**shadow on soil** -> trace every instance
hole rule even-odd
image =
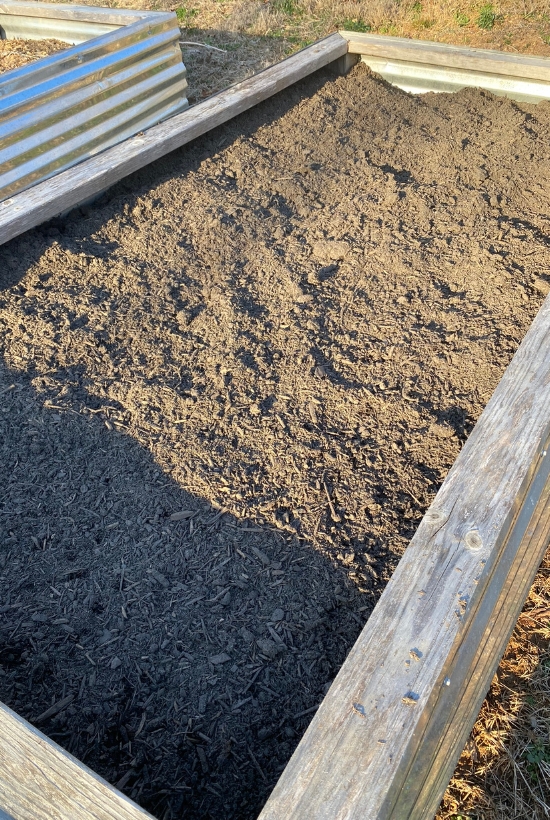
[[[2,477],[0,516],[0,699],[159,818],[255,818],[369,614],[361,611],[346,571],[323,558],[304,541],[235,518],[188,493],[160,469],[147,449],[109,421],[110,403],[87,392],[75,367],[53,372],[46,390],[35,372],[17,372],[0,368],[0,473]],[[103,225],[104,204],[128,216],[139,197],[153,185],[193,170],[221,147],[271,121],[302,100],[306,92],[298,84],[285,93],[116,184],[96,202],[47,223],[0,248],[0,290],[25,298],[25,276],[55,242],[69,254],[105,258],[118,248],[94,241],[93,234]],[[321,72],[306,88],[313,95],[332,75]],[[69,695],[73,701],[47,718],[40,716]],[[70,399],[59,399],[68,385]]]
[[[63,402],[34,389],[31,375],[0,368],[0,472],[2,479],[0,525],[0,699],[158,817],[255,817],[360,629],[361,620],[353,610],[354,595],[343,572],[297,539],[235,519],[188,493],[164,474],[144,448],[110,422],[108,408],[95,409],[98,401]],[[73,700],[47,717],[40,716],[69,695]],[[59,374],[59,386],[76,374]]]

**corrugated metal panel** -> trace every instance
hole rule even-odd
[[[65,5],[24,0],[0,0],[0,33],[3,39],[21,38],[26,39],[39,39],[51,37],[73,44],[78,44],[116,29],[147,18],[151,13],[137,10]]]
[[[0,76],[0,201],[93,155],[186,108],[186,73],[178,43],[180,34],[175,15],[164,13],[142,13],[136,22],[134,12],[129,24],[66,51]],[[45,19],[54,20],[52,12],[59,8],[65,15],[75,7],[51,5]],[[94,26],[102,11],[112,17],[112,10],[92,8]],[[42,3],[14,3],[14,6],[44,7]],[[0,6],[0,26],[3,12],[10,4],[4,1]],[[86,25],[80,18],[79,26]]]
[[[410,93],[443,92],[455,92],[466,87],[479,87],[490,91],[494,94],[525,102],[536,103],[550,98],[550,83],[534,79],[524,79],[478,71],[473,71],[454,68],[445,68],[398,60],[386,59],[376,56],[364,55],[360,58],[375,72],[388,82]]]
[[[4,36],[3,39],[28,39],[35,40],[51,38],[74,44],[79,44],[112,31],[121,26],[97,22],[89,22],[78,20],[58,20],[54,18],[22,17],[13,14],[5,15],[0,12],[0,27]]]
[[[515,100],[535,103],[550,99],[550,62],[548,58],[500,52],[495,50],[477,49],[434,42],[374,34],[343,31],[341,35],[348,40],[350,54],[358,54],[365,63],[388,82],[410,93],[437,92],[454,92],[466,87],[478,87]]]

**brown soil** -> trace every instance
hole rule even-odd
[[[12,39],[10,40],[0,40],[0,73],[19,68],[27,64],[46,57],[70,47],[65,43],[54,39],[34,40]]]
[[[161,818],[254,818],[370,612],[413,532],[549,289],[550,105],[523,106],[471,89],[452,95],[409,96],[357,68],[345,79],[318,74],[115,187],[94,207],[88,207],[0,247],[0,337],[5,364],[1,376],[2,536],[0,698]]]

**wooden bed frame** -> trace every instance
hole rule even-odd
[[[550,301],[548,297],[424,518],[362,632],[260,815],[261,820],[392,820],[433,817],[513,629],[550,538]],[[550,60],[343,32],[332,36],[86,162],[0,204],[0,243],[87,199],[142,166],[201,135],[329,63],[343,73],[358,57],[402,69],[409,78],[417,69],[438,82],[486,87],[522,99],[550,99]],[[5,706],[0,706],[0,820],[78,820],[91,817],[101,820],[137,820],[148,815]]]

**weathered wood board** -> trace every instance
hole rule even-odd
[[[4,705],[0,705],[0,820],[5,816],[10,820],[148,820],[151,816],[62,749]]]
[[[426,65],[460,69],[489,74],[536,80],[550,81],[550,62],[548,58],[506,53],[494,50],[470,48],[420,40],[380,35],[341,31],[341,35],[347,39],[349,44],[349,53],[373,55],[392,60],[412,61]]]
[[[550,297],[544,304],[412,540],[375,609],[262,812],[260,820],[372,820],[433,817],[477,713],[549,541],[550,525],[549,495],[550,451],[546,450],[550,419]]]

